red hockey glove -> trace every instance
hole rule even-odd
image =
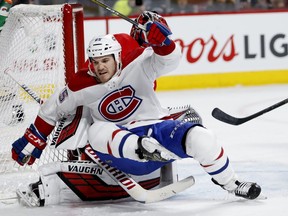
[[[170,45],[171,41],[168,36],[172,34],[172,33],[167,26],[156,21],[154,22],[149,22],[146,24],[147,34],[147,42],[153,46],[157,46]]]
[[[165,26],[165,28],[168,28],[169,30],[169,27],[164,17],[163,17],[156,12],[154,11],[145,11],[137,17],[135,21],[143,26],[149,22],[153,22],[152,23],[157,21],[159,23]],[[131,36],[137,41],[140,46],[145,47],[151,46],[147,41],[146,32],[134,25],[133,25],[130,32],[130,36]]]
[[[41,155],[43,150],[46,146],[47,137],[38,131],[34,124],[31,124],[29,128],[27,128],[25,133],[24,136],[15,141],[12,145],[12,158],[16,161],[22,166],[27,163],[28,165],[32,165],[35,162],[36,158],[40,158]]]

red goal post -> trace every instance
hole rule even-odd
[[[63,29],[64,41],[65,41],[64,45],[65,55],[66,57],[65,62],[66,72],[65,70],[66,76],[66,81],[72,78],[73,74],[77,72],[81,68],[82,68],[85,62],[84,31],[84,20],[83,9],[82,5],[78,4],[63,4],[63,23],[64,21]]]
[[[80,4],[46,5],[40,5],[20,4],[11,8],[5,24],[0,34],[0,132],[0,199],[4,197],[9,197],[16,189],[20,184],[24,184],[38,178],[35,172],[40,165],[54,161],[67,159],[67,151],[50,148],[46,148],[41,157],[32,167],[21,167],[11,159],[11,144],[24,134],[25,130],[34,120],[37,115],[39,108],[39,104],[35,101],[25,92],[21,88],[5,71],[11,74],[20,84],[24,84],[34,91],[41,99],[47,99],[55,90],[63,87],[84,64],[85,60],[84,41],[83,9]]]

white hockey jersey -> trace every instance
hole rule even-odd
[[[155,53],[151,47],[145,49],[141,48],[135,50],[124,58],[121,73],[117,76],[112,77],[107,83],[97,83],[94,77],[87,74],[87,71],[76,74],[74,81],[70,83],[59,93],[53,94],[50,99],[45,102],[41,107],[38,116],[50,125],[55,125],[56,121],[63,116],[68,115],[73,115],[78,106],[83,106],[88,108],[94,121],[100,120],[113,122],[122,125],[132,121],[151,120],[160,119],[169,115],[167,109],[162,108],[159,101],[156,96],[154,89],[154,81],[159,77],[176,69],[181,59],[181,50],[177,45],[172,42],[175,47],[172,52],[166,55],[160,55]]]

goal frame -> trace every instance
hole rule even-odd
[[[64,65],[63,71],[65,77],[61,79],[67,84],[73,78],[75,73],[83,68],[85,63],[85,59],[84,26],[84,17],[83,6],[80,4],[72,4],[64,3],[66,4],[58,5],[60,9],[61,6],[61,14],[62,30],[63,40],[62,44],[64,61],[63,63]],[[26,166],[22,167],[15,162],[14,163],[12,171],[7,171],[0,167],[0,180],[2,185],[0,185],[0,199],[8,196],[15,191],[15,186],[18,187],[17,182],[23,185],[22,177],[19,179],[15,178],[11,183],[8,177],[15,173],[15,175],[22,175],[26,175],[31,176],[26,171],[36,173],[37,168],[42,165],[51,162],[49,157],[47,161],[41,157],[38,162],[34,164],[30,167]],[[13,161],[11,155],[7,155],[11,148],[11,144],[9,139],[10,142],[0,143],[5,148],[9,150],[5,155],[9,158],[10,156],[12,163]],[[62,153],[53,152],[49,149],[48,154],[52,154],[56,155],[53,160],[57,160],[58,157],[57,154],[59,155],[59,159]],[[71,152],[67,151],[65,157],[70,158]],[[6,167],[6,159],[4,160],[0,165]],[[36,5],[38,6],[33,5],[33,7],[47,7],[45,6]],[[21,5],[24,7],[29,7],[29,5]],[[25,82],[20,84],[26,84]],[[15,140],[20,137],[15,138]],[[61,72],[62,75],[62,69]],[[9,167],[10,170],[10,164]]]
[[[73,77],[76,72],[83,67],[85,61],[84,34],[84,19],[83,8],[81,4],[69,4],[65,3],[63,7],[63,29],[64,41],[65,69],[65,73],[66,83],[70,81]],[[73,14],[74,16],[75,23],[71,22],[73,19]],[[77,56],[75,60],[75,50],[77,52]],[[74,23],[75,27],[72,27]],[[73,45],[76,44],[76,47]],[[75,33],[74,31],[75,28]]]

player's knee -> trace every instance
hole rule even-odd
[[[93,125],[89,128],[88,135],[89,142],[95,151],[96,150],[105,153],[107,150],[107,142],[111,139],[111,135],[115,130],[119,129],[115,124],[107,122],[96,121]]]
[[[212,158],[215,159],[221,150],[221,147],[217,145],[216,140],[216,138],[213,132],[203,127],[197,126],[196,126],[189,130],[187,134],[185,145],[187,154],[197,160],[202,164],[206,164],[209,163]]]

